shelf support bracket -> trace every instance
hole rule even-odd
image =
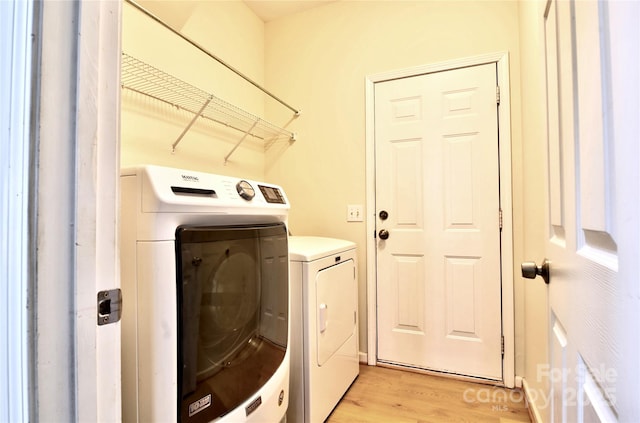
[[[194,116],[187,126],[172,145],[172,153],[174,153],[177,146],[180,142],[186,133],[188,132],[195,122],[202,114],[205,109],[213,99],[213,95],[210,95],[207,100],[200,109]]]
[[[251,132],[259,122],[258,118],[253,124],[249,130],[245,132],[241,139],[237,142],[231,151],[225,156],[224,161],[225,165],[228,161],[228,159],[235,151]]]

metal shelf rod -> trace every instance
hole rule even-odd
[[[196,48],[239,76],[249,83],[280,103],[287,108],[294,112],[296,116],[300,115],[300,110],[293,107],[251,79],[238,70],[221,59],[191,39],[182,34],[178,31],[174,29],[152,13],[137,3],[133,0],[125,0],[130,4],[156,22],[176,35],[180,37],[192,45]]]

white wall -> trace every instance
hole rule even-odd
[[[299,136],[294,145],[277,145],[268,150],[265,165],[266,177],[284,187],[292,203],[290,221],[293,234],[329,236],[351,240],[358,244],[359,271],[360,349],[366,350],[366,236],[365,223],[346,223],[346,208],[347,204],[365,204],[365,76],[376,73],[500,51],[508,51],[511,59],[512,148],[514,181],[514,216],[522,216],[520,109],[520,71],[518,15],[518,3],[501,1],[440,2],[436,1],[339,1],[267,23],[265,29],[265,83],[272,90],[302,109],[302,115],[290,125]],[[517,374],[521,374],[523,343],[522,307],[516,307],[516,328]],[[518,276],[522,252],[522,220],[515,219],[515,258]],[[275,121],[286,120],[286,114],[280,108],[267,106],[267,116]],[[522,282],[518,279],[516,286],[516,304],[522,303]]]

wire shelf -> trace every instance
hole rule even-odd
[[[173,145],[174,149],[199,116],[243,133],[243,137],[225,159],[226,161],[229,156],[248,135],[267,142],[271,142],[283,138],[295,141],[295,134],[285,129],[273,124],[169,74],[122,52],[122,75],[121,84],[122,88],[144,95],[177,108],[194,114],[194,118]]]

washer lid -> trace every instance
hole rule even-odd
[[[295,261],[311,261],[326,257],[348,250],[357,248],[355,243],[346,240],[322,237],[306,236],[291,236],[289,239],[289,259]]]

